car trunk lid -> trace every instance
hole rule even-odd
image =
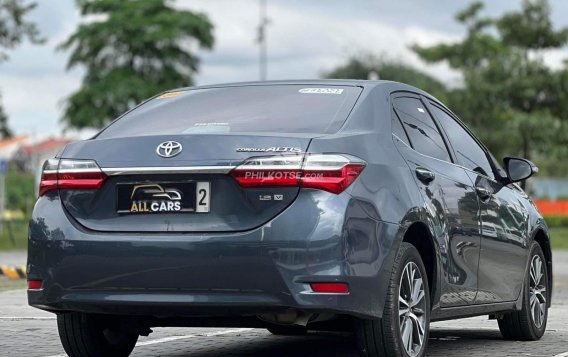
[[[299,187],[263,187],[243,189],[230,174],[232,169],[250,157],[284,154],[303,155],[309,145],[311,136],[307,134],[281,135],[163,135],[89,140],[70,144],[61,155],[61,159],[94,160],[107,177],[101,187],[95,190],[59,189],[59,195],[67,212],[80,224],[89,229],[98,231],[135,232],[230,232],[250,230],[267,222],[281,212],[292,203],[299,191]],[[179,143],[182,149],[172,157],[162,157],[158,151],[159,145],[170,142]]]

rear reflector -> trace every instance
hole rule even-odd
[[[310,283],[311,290],[315,293],[320,293],[341,294],[349,294],[349,287],[347,283]]]
[[[39,195],[42,196],[48,192],[57,189],[82,190],[91,190],[100,188],[105,180],[106,176],[101,170],[95,161],[91,160],[49,159],[44,163],[39,190]]]
[[[42,281],[40,280],[28,280],[28,289],[33,290],[38,290],[42,288]]]
[[[342,192],[355,180],[365,167],[365,162],[350,155],[338,154],[306,154],[305,158],[301,155],[287,155],[250,158],[230,173],[242,187],[301,187],[319,189],[338,194]]]

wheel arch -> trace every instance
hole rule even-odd
[[[439,278],[439,266],[437,256],[437,246],[427,225],[419,220],[410,224],[403,234],[402,242],[406,242],[415,246],[419,253],[424,264],[427,274],[431,300],[433,303],[435,294],[438,290]]]
[[[548,275],[548,282],[547,282],[550,293],[548,301],[548,305],[550,308],[553,286],[553,280],[552,257],[552,252],[550,242],[550,237],[546,230],[542,227],[538,227],[534,232],[532,241],[537,242],[540,246],[543,251],[546,260]],[[530,264],[530,256],[529,261],[527,264]]]

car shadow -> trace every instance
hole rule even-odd
[[[341,333],[311,332],[304,336],[274,336],[268,333],[255,333],[251,335],[247,334],[217,336],[213,338],[204,336],[202,341],[198,340],[185,341],[183,347],[177,346],[176,351],[171,354],[161,354],[165,356],[177,357],[186,356],[199,357],[228,356],[268,356],[272,357],[295,356],[341,356],[345,357],[358,356],[354,334]],[[438,356],[459,355],[466,351],[473,352],[477,350],[482,354],[490,350],[494,352],[501,350],[507,351],[506,345],[513,342],[503,340],[498,329],[493,330],[485,329],[471,329],[465,330],[432,328],[430,336],[427,356]],[[135,348],[134,356],[138,355]],[[162,345],[162,353],[165,352]]]
[[[231,336],[227,335],[212,337],[205,337],[210,343],[205,344],[198,340],[184,341],[186,348],[176,348],[175,353],[169,354],[162,348],[162,356],[174,357],[189,356],[193,357],[242,356],[252,357],[257,356],[284,357],[295,356],[305,357],[312,356],[348,357],[353,356],[358,356],[355,345],[355,340],[352,334],[319,332],[311,332],[303,336],[274,336],[268,333],[256,334],[249,336],[244,334]],[[135,349],[132,356],[137,356],[144,349]]]

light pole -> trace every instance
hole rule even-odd
[[[259,45],[259,77],[261,81],[267,80],[267,48],[266,29],[269,22],[266,12],[266,6],[267,8],[266,0],[260,0],[260,20],[258,28],[258,34],[257,41]]]

